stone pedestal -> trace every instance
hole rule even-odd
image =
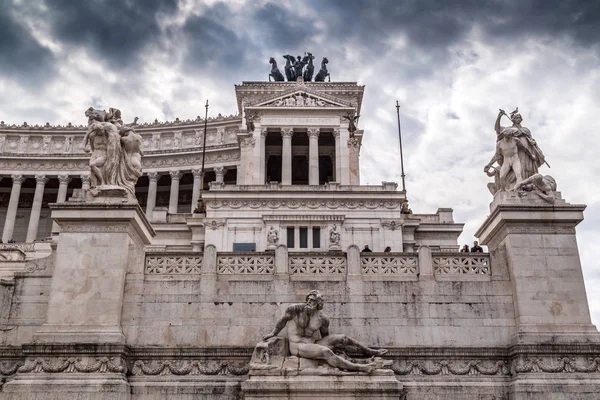
[[[391,374],[382,376],[371,375],[323,376],[252,376],[241,385],[245,400],[290,400],[325,399],[348,400],[372,400],[389,399],[400,400],[405,398],[402,384]]]
[[[55,270],[53,274],[46,321],[35,335],[34,340],[39,343],[126,343],[121,327],[121,316],[123,303],[125,276],[129,267],[144,264],[144,245],[149,244],[154,232],[136,201],[127,200],[126,191],[120,188],[104,188],[92,191],[78,190],[69,202],[52,204],[52,217],[60,226],[60,234],[56,252]]]
[[[491,205],[491,213],[476,234],[480,239],[481,243],[488,246],[495,263],[494,268],[507,267],[513,287],[513,298],[516,316],[516,328],[513,343],[517,345],[522,344],[594,342],[600,341],[600,336],[591,321],[575,235],[575,226],[583,220],[584,205],[568,204],[558,196],[553,205],[546,202],[533,193],[498,192]]]

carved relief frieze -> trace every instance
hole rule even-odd
[[[99,357],[89,363],[83,363],[81,358],[70,357],[62,360],[50,360],[42,358],[36,358],[32,360],[28,360],[23,364],[19,366],[17,371],[20,373],[123,373],[127,370],[124,366],[119,364],[120,359],[111,357]]]
[[[240,209],[244,208],[255,209],[297,209],[301,208],[314,209],[320,209],[324,208],[333,209],[396,209],[400,207],[401,203],[397,201],[379,201],[375,200],[363,201],[341,200],[232,200],[228,201],[211,201],[207,206],[212,209],[219,209],[223,208],[230,209]]]
[[[232,363],[221,362],[219,361],[213,362],[202,360],[185,361],[175,360],[162,360],[158,361],[136,360],[131,369],[131,375],[138,376],[175,375],[179,376],[192,375],[246,375],[249,371],[249,364],[236,365]]]

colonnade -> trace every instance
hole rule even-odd
[[[280,129],[282,140],[281,156],[282,160],[281,171],[281,183],[284,185],[292,185],[292,139],[295,129],[284,127]],[[313,127],[309,127],[306,132],[309,140],[309,147],[308,145],[309,155],[308,160],[309,166],[308,185],[319,185],[319,142],[320,128]],[[261,181],[265,181],[266,173],[264,170],[266,162],[266,157],[265,152],[266,144],[267,128],[263,128],[261,135],[260,150],[261,172]],[[341,157],[339,144],[340,133],[339,129],[334,129],[332,133],[335,139],[335,151],[336,167],[335,165],[336,180],[338,180],[340,172],[339,167]]]
[[[22,185],[27,177],[21,174],[11,174],[12,186],[1,240],[5,243],[13,238],[14,231]],[[35,176],[36,184],[26,237],[26,242],[34,242],[37,236],[45,187],[49,176],[39,174]],[[179,182],[183,171],[174,170],[163,172],[171,175],[171,185],[169,203],[169,213],[177,213],[179,197]],[[146,214],[148,215],[155,209],[158,184],[160,172],[147,172],[149,181]],[[192,202],[190,212],[193,212],[197,205],[200,192],[201,178],[201,170],[192,170],[193,178]],[[71,175],[58,175],[59,186],[56,203],[67,201],[68,186],[71,180]],[[216,183],[223,183],[227,169],[221,166],[213,168],[216,176]],[[82,189],[90,189],[90,175],[81,175]],[[52,232],[57,231],[57,227],[53,224]]]

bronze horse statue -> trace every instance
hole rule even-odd
[[[285,66],[284,68],[286,77],[289,82],[294,81],[296,77],[295,75],[295,71],[293,65],[296,61],[294,57],[294,56],[288,54],[283,56],[287,61]]]
[[[271,82],[271,76],[275,82],[284,81],[285,79],[284,77],[278,68],[276,60],[272,57],[271,57],[269,61],[269,63],[273,65],[272,66],[271,71],[269,75],[269,82]]]
[[[321,68],[315,77],[314,81],[317,82],[323,82],[325,81],[325,77],[329,77],[329,82],[330,80],[330,75],[327,69],[326,65],[328,62],[328,58],[324,57],[321,64]]]
[[[313,60],[315,57],[309,51],[303,60],[306,65],[306,68],[304,72],[303,79],[305,81],[310,82],[312,79],[314,72],[314,67]]]

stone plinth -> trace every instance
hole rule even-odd
[[[34,337],[34,341],[40,343],[125,343],[121,325],[125,278],[128,269],[142,268],[144,260],[144,245],[149,244],[154,232],[137,202],[128,200],[125,191],[119,187],[88,191],[78,191],[70,201],[51,205],[53,218],[61,227],[56,253],[55,269],[53,274],[46,321]]]
[[[558,197],[554,204],[548,204],[533,193],[499,192],[491,205],[491,213],[476,234],[480,239],[481,243],[488,246],[496,263],[503,263],[493,268],[507,267],[513,287],[513,300],[515,305],[516,329],[513,343],[518,344],[529,343],[599,341],[600,337],[591,322],[575,234],[575,226],[583,220],[584,205],[569,204]]]
[[[252,376],[241,385],[245,400],[283,400],[310,399],[369,400],[392,399],[397,400],[404,399],[403,385],[391,374],[382,376],[373,375],[319,376],[312,375],[296,376]]]

